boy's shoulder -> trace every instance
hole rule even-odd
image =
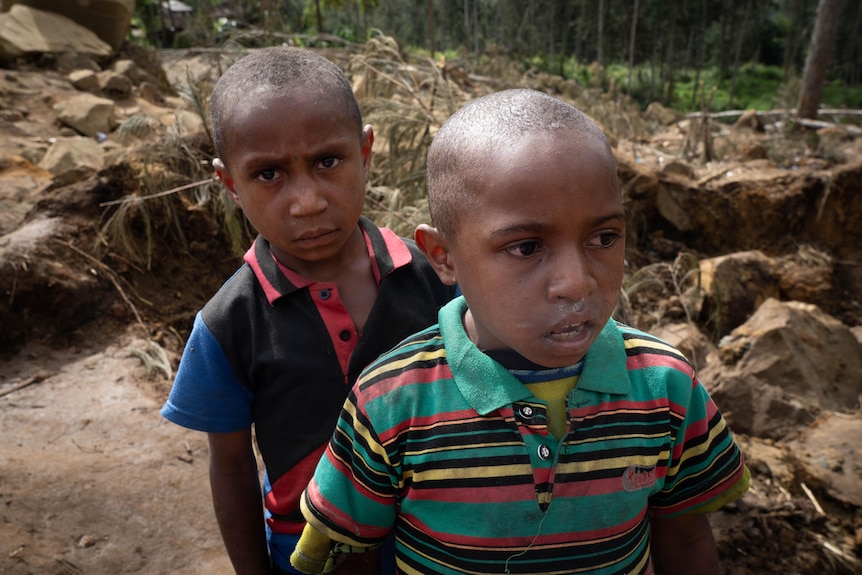
[[[672,344],[658,336],[613,319],[608,322],[619,332],[622,339],[624,348],[629,356],[645,354],[658,354],[663,356],[670,357],[688,364],[689,362],[685,354]]]

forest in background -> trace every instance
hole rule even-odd
[[[522,73],[545,72],[576,80],[579,84],[627,94],[644,109],[654,100],[680,111],[795,108],[802,88],[802,76],[818,10],[818,0],[424,0],[187,0],[183,3],[137,0],[131,36],[137,42],[161,48],[180,48],[216,46],[234,42],[250,47],[282,42],[317,46],[364,42],[378,31],[395,38],[405,50],[454,61],[477,74],[493,73],[504,61]],[[824,73],[822,104],[834,108],[862,108],[862,1],[830,0],[830,9],[837,11],[834,30],[830,30],[831,55]],[[166,3],[181,11],[160,10]]]

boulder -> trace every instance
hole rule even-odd
[[[70,81],[75,88],[82,91],[90,92],[99,88],[99,79],[94,71],[86,69],[79,69],[72,72],[68,75]]]
[[[96,136],[99,132],[106,133],[112,130],[113,124],[113,116],[115,105],[112,100],[95,96],[90,94],[81,94],[59,102],[54,105],[54,110],[61,122],[86,136]]]
[[[862,347],[849,328],[811,304],[768,299],[760,306],[752,317],[719,343],[719,361],[711,362],[701,373],[702,380],[736,432],[775,439],[784,438],[813,423],[823,411],[850,412],[858,409],[862,387]]]
[[[663,324],[649,330],[651,334],[662,339],[683,353],[697,369],[707,364],[708,359],[714,358],[717,351],[716,346],[692,323],[679,322]]]
[[[104,94],[113,98],[122,99],[130,97],[133,91],[133,87],[132,80],[128,77],[112,70],[106,70],[97,74],[100,87]]]
[[[649,104],[644,114],[647,119],[661,125],[669,125],[674,123],[681,118],[681,114],[677,111],[665,107],[658,102],[654,101]]]
[[[51,182],[52,174],[45,170],[33,164],[23,157],[19,156],[0,156],[0,201],[0,237],[14,230],[25,218],[42,189]]]
[[[102,168],[104,163],[103,151],[97,142],[91,138],[78,136],[70,138],[61,138],[56,140],[48,150],[40,163],[40,167],[57,176],[79,168],[91,168],[96,171]]]
[[[112,51],[111,47],[88,29],[63,16],[16,4],[6,13],[0,13],[0,59],[10,59],[30,54],[57,53],[69,52],[83,54],[97,59],[110,57]]]
[[[61,15],[88,29],[116,51],[122,45],[129,28],[135,5],[134,0],[3,0],[3,9],[7,10],[14,5],[25,5],[39,10],[53,12]]]
[[[765,132],[765,128],[761,119],[756,110],[747,110],[734,124],[734,128],[745,128],[753,131],[759,133]]]
[[[779,286],[776,274],[776,263],[762,252],[758,250],[742,251],[700,261],[701,287],[704,300],[701,309],[701,316],[706,322],[715,326],[718,334],[722,337],[747,320],[750,315],[765,301],[770,298],[779,298]]]
[[[862,508],[862,446],[858,440],[862,435],[862,419],[858,412],[854,416],[838,413],[829,413],[820,418],[811,426],[801,431],[801,435],[789,443],[789,449],[800,462],[805,476],[804,481],[810,486],[826,491],[830,496],[843,503]]]

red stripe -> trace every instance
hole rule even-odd
[[[262,288],[269,303],[272,305],[281,295],[278,291],[267,279],[255,254],[255,245],[257,240],[255,240],[250,248],[244,256],[244,261],[250,266]]]
[[[298,509],[301,495],[304,488],[312,478],[316,466],[326,446],[325,443],[305,457],[274,483],[270,492],[266,494],[265,503],[266,507],[270,512],[281,515],[287,515]],[[295,534],[301,532],[304,522],[287,522],[269,518],[268,523],[274,532],[279,533]]]
[[[682,359],[676,356],[667,355],[659,353],[644,353],[627,357],[626,365],[627,371],[632,371],[662,367],[673,369],[681,372],[689,376],[694,376],[693,371],[690,365]]]

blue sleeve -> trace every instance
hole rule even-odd
[[[252,392],[239,382],[225,356],[221,346],[198,313],[181,359],[177,374],[168,399],[161,410],[161,415],[170,421],[184,427],[205,432],[226,433],[248,428],[252,423]]]

